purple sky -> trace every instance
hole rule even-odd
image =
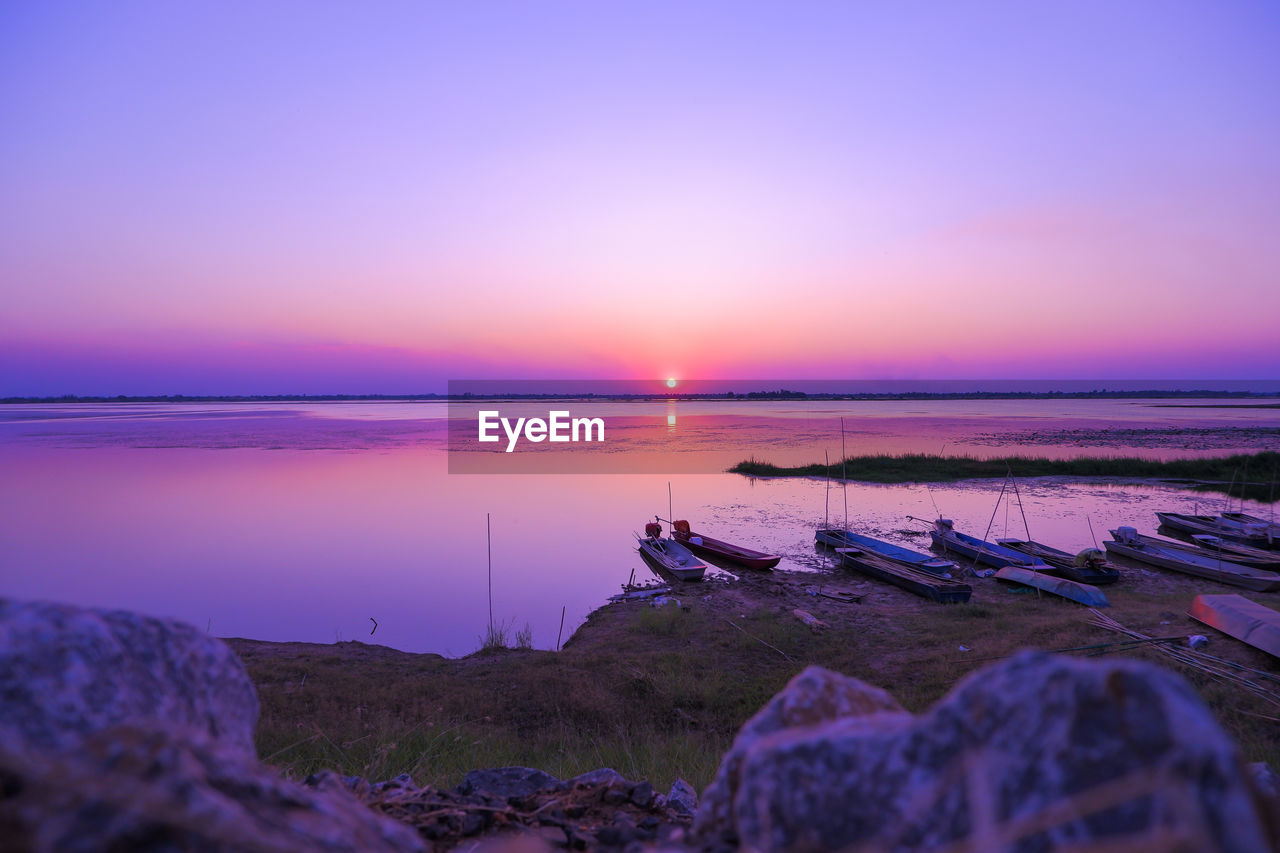
[[[953,378],[957,377],[1280,378],[1280,6],[1263,3],[239,3],[2,4],[0,66],[0,394],[415,392],[441,390],[447,377],[494,376]]]

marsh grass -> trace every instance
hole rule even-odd
[[[1122,639],[1089,626],[1085,608],[1050,596],[1016,595],[993,583],[977,583],[971,604],[937,605],[894,593],[876,595],[882,604],[804,603],[832,628],[813,632],[791,614],[796,600],[759,598],[753,610],[736,601],[682,597],[686,609],[625,603],[595,612],[559,653],[494,647],[455,660],[354,643],[327,645],[277,644],[232,640],[258,689],[262,710],[257,733],[259,755],[290,776],[303,777],[324,767],[378,781],[408,772],[417,782],[452,787],[474,768],[514,765],[538,767],[563,778],[604,766],[663,787],[680,777],[703,789],[741,725],[808,664],[818,664],[888,690],[908,711],[923,713],[968,675],[1026,647],[1056,650]],[[1246,694],[1176,667],[1154,650],[1139,648],[1111,654],[1145,660],[1185,676],[1240,747],[1245,760],[1280,764],[1280,746],[1270,708]],[[1183,614],[1202,582],[1162,576],[1157,584],[1122,583],[1108,590],[1114,617],[1152,637],[1206,632]],[[1215,638],[1214,651],[1256,667],[1274,669],[1264,655],[1226,638]],[[1280,593],[1251,595],[1270,607],[1280,607]]]
[[[1280,499],[1280,488],[1270,480],[1250,482],[1242,486],[1242,472],[1273,472],[1280,468],[1280,452],[1266,451],[1253,454],[1238,454],[1226,457],[1182,459],[1164,461],[1129,457],[1085,457],[1066,459],[1018,456],[987,458],[925,454],[877,455],[854,456],[828,465],[819,463],[792,467],[781,467],[753,458],[737,463],[728,472],[761,477],[823,477],[837,475],[843,470],[848,479],[874,483],[945,482],[967,479],[1004,477],[1010,471],[1020,477],[1060,476],[1138,478],[1194,481],[1197,489],[1231,493],[1258,501],[1273,502]]]

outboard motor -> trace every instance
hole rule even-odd
[[[673,530],[676,532],[687,535],[691,532],[691,528],[689,522],[682,519],[673,521]]]
[[[953,529],[953,519],[938,518],[935,522],[935,526],[941,531],[947,531]]]
[[[645,533],[647,537],[656,539],[660,537],[662,533],[662,528],[660,524],[656,522],[650,522],[645,525]]]
[[[1135,528],[1128,526],[1119,526],[1115,532],[1117,540],[1122,543],[1134,545],[1139,544],[1138,534]]]

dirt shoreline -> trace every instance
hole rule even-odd
[[[682,776],[701,789],[710,779],[739,726],[806,664],[817,663],[886,689],[912,712],[923,712],[964,676],[991,661],[1027,647],[1055,650],[1125,639],[1087,624],[1087,609],[1055,598],[1013,591],[991,579],[974,579],[970,604],[940,605],[842,569],[824,573],[742,572],[739,581],[671,584],[680,605],[657,608],[645,600],[608,603],[592,613],[559,652],[501,649],[453,659],[349,641],[327,645],[227,639],[245,663],[263,705],[257,740],[261,758],[297,778],[325,768],[370,779],[389,779],[405,772],[421,783],[452,787],[471,769],[512,765],[536,767],[563,779],[604,766],[663,788]],[[1150,636],[1208,634],[1212,653],[1280,677],[1280,666],[1269,656],[1191,620],[1185,613],[1196,594],[1238,592],[1212,582],[1127,564],[1121,582],[1104,590],[1113,605],[1106,614]],[[1280,766],[1280,739],[1275,706],[1172,664],[1152,648],[1122,652],[1172,669],[1190,681],[1249,760]],[[1247,594],[1251,599],[1280,610],[1280,593]],[[813,593],[818,588],[862,597],[854,604]],[[823,623],[817,630],[801,622],[797,609]]]

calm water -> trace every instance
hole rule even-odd
[[[706,531],[784,555],[783,569],[821,571],[811,531],[827,517],[840,524],[846,508],[852,525],[922,549],[928,540],[906,516],[933,517],[939,510],[967,532],[1022,535],[1019,508],[995,504],[1001,483],[982,481],[945,486],[830,486],[822,480],[759,481],[722,473],[524,475],[447,473],[446,406],[438,403],[354,403],[346,404],[273,404],[6,406],[0,412],[0,594],[133,609],[183,619],[218,635],[318,642],[355,639],[456,656],[476,649],[489,617],[485,513],[492,515],[493,616],[515,630],[530,626],[536,647],[554,648],[564,607],[564,638],[632,574],[647,575],[630,535],[655,513],[666,516],[669,482],[677,514]],[[1280,448],[1277,409],[1166,407],[1161,400],[826,402],[822,403],[616,403],[611,414],[629,424],[609,436],[609,451],[632,461],[631,470],[719,470],[749,455],[790,464],[839,457],[841,416],[849,453],[908,451],[1054,455],[1120,453],[1163,458]],[[1224,499],[1161,486],[1029,480],[1018,483],[1032,536],[1074,551],[1122,522],[1151,533],[1156,509],[1220,508]],[[1267,516],[1271,509],[1247,502],[1245,509]]]

